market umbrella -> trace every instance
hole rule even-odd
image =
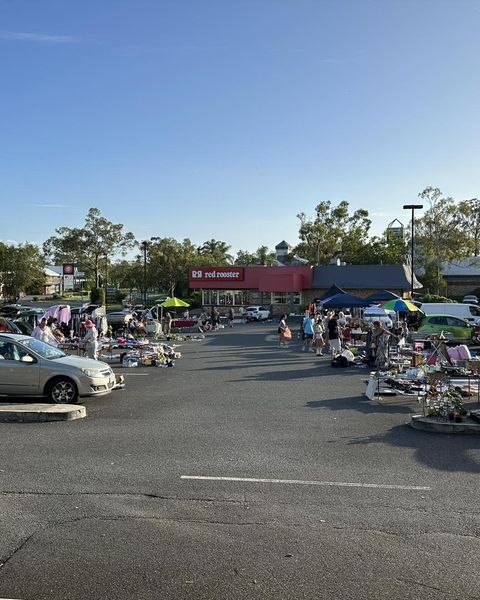
[[[178,298],[174,297],[168,299],[159,305],[162,307],[167,308],[172,308],[189,307],[190,305],[184,301]]]
[[[415,312],[421,310],[414,304],[410,300],[397,299],[392,299],[384,304],[383,307],[389,310],[393,310],[397,312]]]

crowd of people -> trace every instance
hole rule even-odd
[[[314,353],[318,356],[323,356],[327,350],[333,359],[355,344],[355,339],[361,339],[365,344],[366,359],[369,363],[378,367],[383,367],[388,363],[389,349],[392,342],[400,346],[404,345],[408,334],[408,329],[406,321],[399,321],[396,327],[388,329],[379,319],[368,325],[344,311],[319,311],[316,306],[312,306],[306,311],[301,323],[300,336],[303,340],[302,351]],[[291,331],[287,324],[287,315],[283,314],[280,319],[278,329],[278,347],[287,347],[292,337]]]

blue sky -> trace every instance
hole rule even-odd
[[[423,188],[432,184],[458,200],[480,196],[480,43],[480,0],[91,0],[74,1],[0,0],[0,201],[3,211],[0,239],[41,242],[62,225],[80,226],[89,207],[98,207],[111,220],[124,223],[140,240],[155,236],[188,237],[197,244],[212,238],[229,242],[234,250],[273,246],[282,239],[297,243],[298,212],[312,213],[319,200],[349,201],[351,209],[368,208],[378,235],[394,217],[409,222],[402,203],[412,202]]]

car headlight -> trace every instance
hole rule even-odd
[[[96,378],[101,376],[101,370],[99,369],[94,369],[82,368],[81,370],[87,377],[92,378]]]

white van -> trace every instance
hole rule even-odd
[[[472,324],[480,324],[480,307],[473,304],[461,303],[422,303],[420,308],[426,315],[437,314],[442,314],[454,316],[463,319]]]

